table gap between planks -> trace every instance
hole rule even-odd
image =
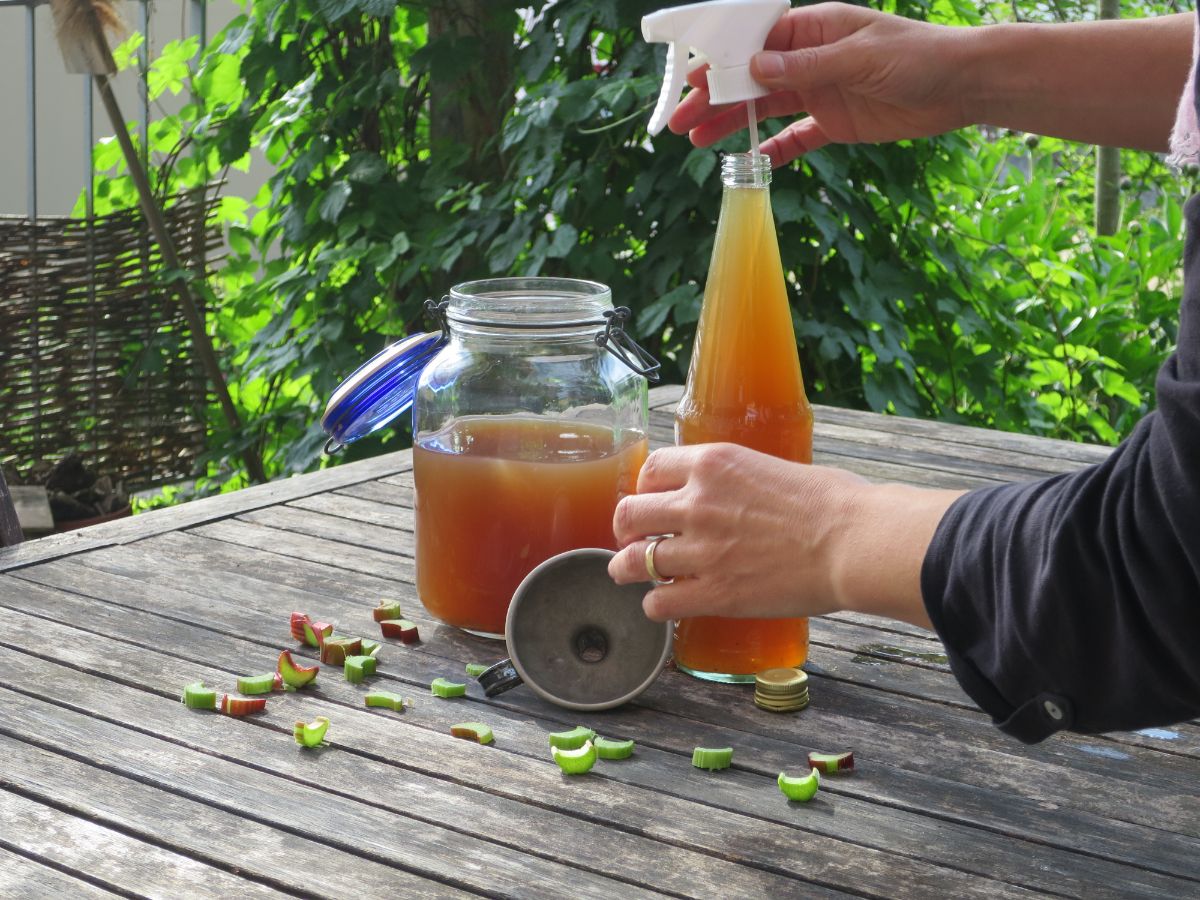
[[[1193,723],[1134,734],[1060,736],[1032,749],[1000,735],[956,686],[933,633],[850,613],[812,621],[811,706],[800,714],[775,715],[752,706],[752,687],[705,684],[668,669],[639,701],[606,713],[582,715],[549,705],[522,688],[487,701],[473,683],[462,700],[436,700],[427,685],[437,675],[463,680],[464,662],[495,662],[505,648],[431,621],[415,597],[411,456],[405,451],[0,550],[0,896],[207,896],[818,897],[1200,897],[1200,727]],[[816,460],[878,479],[928,486],[972,487],[1065,472],[1105,458],[1104,448],[831,408],[817,409]],[[328,666],[312,690],[269,696],[266,713],[245,719],[187,710],[178,702],[182,685],[198,679],[232,693],[236,676],[272,670],[294,609],[337,623],[339,632],[375,635],[370,610],[382,597],[397,598],[422,631],[418,646],[384,642],[379,675],[356,687]],[[587,777],[563,777],[548,753],[547,733],[577,724],[638,743],[631,760],[602,762]],[[857,772],[828,779],[809,804],[788,803],[774,784],[778,771],[802,772],[808,750],[855,750]],[[657,445],[670,442],[677,386],[651,392],[651,437]],[[291,739],[292,724],[319,715],[332,719],[325,747],[302,751]],[[732,745],[734,768],[710,774],[690,767],[693,746]],[[365,709],[361,695],[370,688],[399,692],[415,703],[404,713]],[[486,721],[497,740],[486,748],[449,736],[460,721]]]

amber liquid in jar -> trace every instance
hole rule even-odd
[[[617,501],[635,491],[638,474],[648,452],[646,437],[636,432],[614,437],[614,430],[575,421],[499,416],[458,418],[448,429],[420,437],[413,450],[417,545],[417,587],[420,600],[432,615],[447,623],[488,637],[502,637],[509,603],[521,580],[537,565],[560,552],[583,547],[616,549],[612,523]]]
[[[769,161],[752,185],[739,184],[727,157],[723,172],[725,188],[717,233],[685,394],[676,412],[676,440],[681,445],[728,441],[795,462],[812,463],[813,416],[804,388],[769,198]],[[679,667],[698,677],[721,681],[753,681],[755,673],[769,668],[799,666],[808,658],[808,619],[756,619],[697,617],[678,621],[674,657]],[[744,169],[747,160],[734,161]]]

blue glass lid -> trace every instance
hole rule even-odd
[[[392,344],[362,365],[335,390],[329,401],[321,421],[322,427],[330,436],[324,451],[331,453],[391,423],[412,406],[419,377],[425,367],[446,343],[445,338],[440,331],[416,334]]]

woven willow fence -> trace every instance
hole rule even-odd
[[[206,389],[203,373],[193,359],[189,335],[177,301],[163,283],[158,253],[139,212],[124,212],[87,221],[81,219],[0,217],[0,465],[23,478],[74,451],[80,454],[88,467],[136,488],[190,478],[204,446]],[[220,242],[219,230],[204,227],[209,209],[204,195],[194,193],[167,206],[167,221],[186,266],[202,273],[207,256]]]

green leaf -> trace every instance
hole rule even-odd
[[[321,219],[330,223],[336,223],[341,216],[351,195],[351,187],[349,183],[344,181],[338,181],[333,183],[326,191],[320,202],[319,209],[319,215]]]
[[[712,149],[704,148],[694,148],[689,152],[682,165],[682,171],[688,174],[698,186],[704,186],[716,165],[719,156]]]
[[[576,245],[578,241],[578,230],[568,224],[560,224],[552,234],[546,255],[552,258],[565,258]]]

